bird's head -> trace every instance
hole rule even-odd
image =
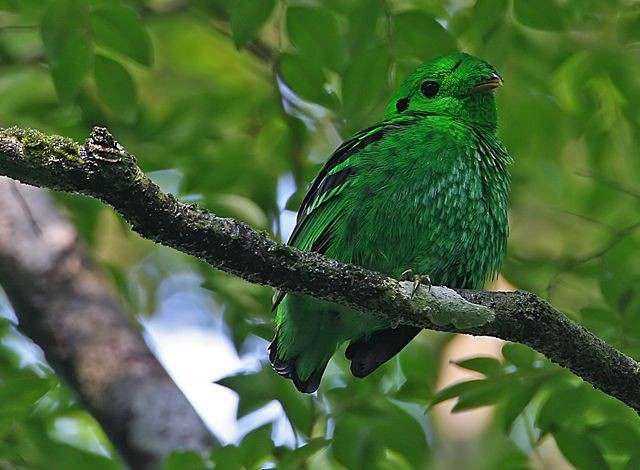
[[[425,63],[412,73],[400,86],[392,98],[385,112],[385,119],[407,113],[418,112],[426,112],[454,117],[478,125],[486,126],[495,129],[497,121],[493,91],[502,84],[502,79],[495,69],[483,60],[465,53],[455,53],[442,56]]]

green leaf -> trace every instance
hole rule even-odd
[[[436,393],[436,394],[431,402],[430,407],[447,400],[457,397],[462,394],[466,393],[474,388],[480,382],[484,382],[484,379],[479,379],[475,380],[471,380],[457,383],[443,389]]]
[[[343,78],[342,89],[343,113],[347,119],[360,126],[359,122],[375,105],[379,104],[388,86],[388,77],[390,61],[388,51],[385,47],[379,46],[363,52],[352,60],[345,71]]]
[[[590,434],[601,447],[604,453],[619,454],[631,456],[637,452],[640,441],[640,433],[636,425],[633,425],[629,422],[617,419],[613,419],[592,428]]]
[[[430,404],[430,408],[434,405],[452,398],[458,397],[458,401],[453,408],[453,412],[457,412],[469,409],[496,404],[509,396],[516,385],[510,382],[503,377],[485,379],[471,380],[455,384],[438,392]]]
[[[68,42],[75,40],[78,35],[88,42],[90,38],[88,28],[88,8],[85,0],[55,0],[45,11],[41,21],[40,28],[42,38],[49,62],[56,63],[60,56],[64,54],[68,46]]]
[[[151,38],[146,28],[134,10],[122,3],[103,3],[91,11],[91,20],[95,43],[111,52],[122,54],[146,66],[150,66],[153,62],[153,52]]]
[[[600,449],[595,442],[591,439],[589,435],[578,430],[570,429],[554,432],[554,437],[559,448],[570,463],[571,463],[577,468],[583,470],[605,470],[609,468],[604,458]]]
[[[624,468],[626,470],[637,470],[640,466],[640,455],[635,455],[637,456],[632,457],[626,464]]]
[[[395,56],[401,61],[411,61],[417,63],[421,63],[428,59],[457,50],[455,39],[449,34],[445,28],[430,15],[422,11],[412,10],[393,16],[393,45]]]
[[[214,449],[212,456],[212,460],[214,463],[216,469],[240,469],[244,468],[242,464],[243,458],[242,451],[237,447],[233,445],[227,445],[225,446]],[[190,468],[188,467],[180,467],[183,468]]]
[[[311,457],[318,452],[328,446],[331,441],[326,439],[318,438],[309,440],[304,446],[299,447],[288,453],[278,461],[280,468],[304,468],[303,464]]]
[[[110,108],[117,117],[126,122],[130,122],[135,118],[137,111],[137,96],[136,87],[133,79],[125,67],[123,67],[120,63],[101,55],[97,55],[95,59],[95,79],[99,94],[105,105]]]
[[[409,402],[417,404],[428,405],[433,397],[433,394],[428,386],[423,382],[412,380],[407,380],[396,392],[392,397],[405,402]]]
[[[453,412],[458,412],[470,409],[496,404],[509,394],[510,388],[503,381],[488,379],[475,382],[473,387],[466,390],[459,394],[457,402],[452,409]]]
[[[70,445],[59,443],[52,440],[44,441],[44,439],[38,439],[36,443],[40,446],[39,451],[43,454],[39,464],[31,468],[45,468],[76,469],[85,468],[93,470],[116,470],[122,468],[112,460],[101,455],[79,449]],[[55,466],[50,465],[55,462]]]
[[[89,71],[93,60],[93,52],[85,40],[78,35],[74,35],[74,37],[67,42],[66,47],[57,58],[55,63],[50,64],[54,83],[56,90],[61,101],[68,102],[76,95]]]
[[[471,25],[474,30],[481,35],[493,33],[499,24],[503,22],[505,13],[507,8],[507,0],[477,0],[474,5],[472,12],[472,18]]]
[[[346,35],[346,40],[351,56],[355,56],[361,52],[377,45],[380,43],[379,30],[379,24],[383,20],[384,16],[383,2],[373,2],[369,0],[358,0],[356,6],[349,12],[348,19],[349,28]]]
[[[29,414],[32,410],[32,405],[46,393],[50,390],[53,385],[52,380],[42,378],[27,370],[22,371],[17,371],[16,375],[6,382],[1,382],[0,391],[0,415],[16,412],[20,413],[24,412]]]
[[[326,77],[324,73],[312,56],[307,56],[286,53],[279,56],[279,74],[284,82],[288,86],[301,98],[307,101],[326,105],[331,104],[327,94],[323,88],[326,81]]]
[[[527,346],[517,343],[506,343],[502,348],[502,354],[505,360],[519,368],[524,369],[530,369],[534,367],[534,362],[536,358],[536,352]]]
[[[292,424],[305,435],[309,436],[313,423],[313,405],[310,397],[299,393],[292,385],[290,381],[284,380],[272,371],[270,367],[265,366],[260,372],[252,374],[241,374],[224,378],[217,381],[218,384],[236,391],[239,395],[238,418],[260,408],[274,399],[279,401]]]
[[[289,7],[287,11],[286,25],[289,38],[298,49],[301,55],[312,57],[320,67],[326,67],[336,71],[340,71],[344,62],[345,56],[339,33],[337,19],[331,12],[325,9],[305,7]]]
[[[260,29],[269,18],[276,4],[275,0],[237,0],[230,9],[230,23],[235,44],[239,48],[243,47],[254,38]]]
[[[593,391],[583,386],[562,388],[553,392],[539,410],[536,423],[543,431],[552,432],[557,429],[576,424],[581,425],[592,397]]]
[[[166,458],[163,465],[163,470],[181,470],[185,469],[196,470],[205,470],[209,468],[206,464],[201,455],[193,451],[172,451]]]
[[[376,468],[376,464],[380,459],[383,452],[383,447],[375,439],[372,435],[369,421],[366,416],[347,415],[342,417],[337,417],[331,447],[331,453],[336,460],[347,468],[355,470]]]
[[[333,455],[337,460],[348,468],[379,468],[379,463],[384,460],[383,455],[390,451],[401,456],[402,460],[410,464],[410,468],[423,468],[430,452],[424,431],[417,420],[403,409],[390,402],[386,401],[374,405],[366,404],[358,407],[336,417],[336,424],[331,449]]]
[[[433,343],[422,341],[415,341],[398,356],[401,369],[407,380],[400,388],[394,396],[398,399],[415,403],[427,404],[433,397],[440,366],[439,361],[439,355],[437,350]]]
[[[237,412],[237,417],[240,418],[264,406],[273,399],[273,395],[267,388],[269,384],[266,376],[262,371],[255,374],[240,374],[223,378],[215,382],[234,391],[239,394],[239,400]]]
[[[90,70],[93,54],[88,31],[88,11],[86,3],[81,0],[57,0],[50,5],[43,16],[41,22],[41,34],[56,90],[61,100],[66,102],[72,99],[78,91],[84,79]]]
[[[229,445],[215,449],[212,454],[212,460],[217,468],[262,468],[262,464],[271,454],[273,448],[273,444],[271,439],[272,425],[268,424],[251,431],[244,437],[238,446],[233,445]],[[191,466],[186,463],[183,466],[174,468],[193,468],[198,469],[201,467]]]
[[[428,456],[430,451],[424,430],[416,418],[403,409],[389,402],[388,406],[385,406],[375,422],[374,431],[377,439],[388,449],[402,456],[404,460],[410,464],[410,468],[424,468]]]
[[[629,8],[622,12],[618,16],[618,21],[616,27],[616,34],[620,39],[620,43],[629,45],[637,42],[640,37],[640,11],[635,8]]]
[[[268,372],[271,378],[271,389],[276,391],[276,396],[291,423],[307,437],[311,434],[314,421],[314,411],[312,398],[306,395],[300,394],[290,381],[284,380],[276,374],[269,367]]]
[[[479,372],[487,376],[502,375],[502,365],[495,357],[475,357],[454,362],[457,366],[473,371]]]
[[[551,31],[561,31],[564,27],[563,16],[563,12],[559,5],[553,0],[538,0],[534,1],[526,0],[514,0],[514,13],[517,20],[524,25],[535,29]]]
[[[421,382],[425,382],[434,386],[437,381],[440,369],[439,356],[437,346],[430,342],[417,340],[411,343],[410,347],[403,350],[403,354],[398,355],[402,372],[406,376],[408,380]]]
[[[538,388],[538,384],[532,384],[529,382],[524,382],[509,388],[509,390],[505,397],[504,403],[501,408],[501,419],[503,428],[505,433],[509,433],[514,422],[533,398]]]
[[[640,249],[640,242],[632,237],[626,237],[603,254],[604,269],[601,275],[601,290],[605,299],[615,312],[631,317],[638,314],[638,309],[634,308],[640,301],[640,291],[637,287],[640,280],[640,269],[637,265],[636,256]],[[636,318],[632,318],[631,327]]]
[[[272,431],[272,424],[267,424],[251,431],[243,438],[238,447],[242,455],[242,461],[244,468],[258,468],[261,463],[270,455],[273,445],[271,437]]]

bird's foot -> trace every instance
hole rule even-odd
[[[423,284],[428,286],[429,292],[430,292],[432,286],[432,282],[429,275],[421,275],[415,274],[411,268],[407,268],[400,276],[400,281],[411,281],[414,283],[412,292],[410,297],[412,300],[419,286]]]

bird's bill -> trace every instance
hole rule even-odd
[[[503,82],[501,78],[497,73],[493,73],[490,78],[484,79],[475,85],[469,90],[469,94],[476,93],[486,93],[492,91],[498,87],[502,86]]]

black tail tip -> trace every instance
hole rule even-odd
[[[287,360],[280,359],[278,356],[278,335],[276,335],[268,348],[270,361],[273,368],[278,374],[285,378],[292,380],[297,389],[301,392],[310,394],[316,392],[318,388],[326,366],[326,364],[321,369],[314,372],[304,381],[299,377],[295,366],[296,358],[292,358]]]
[[[352,374],[358,378],[363,378],[367,376],[377,369],[381,364],[385,362],[385,358],[375,346],[370,344],[370,342],[365,340],[353,342],[345,349],[345,357],[352,362],[350,368]]]
[[[404,325],[400,325],[396,328],[392,328],[376,331],[367,337],[359,339],[350,343],[345,352],[345,357],[351,361],[351,371],[354,376],[360,378],[366,377],[404,348],[409,342],[420,330],[420,328]]]

